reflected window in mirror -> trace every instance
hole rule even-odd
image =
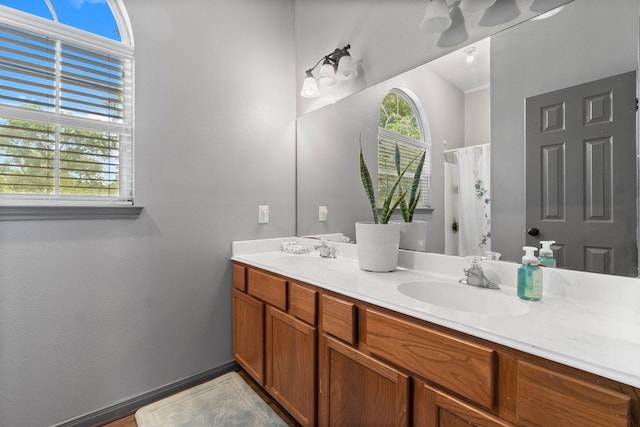
[[[400,167],[402,171],[418,154],[424,150],[426,155],[420,182],[420,200],[417,207],[422,208],[431,207],[430,175],[431,165],[430,157],[431,145],[431,134],[426,116],[418,98],[410,90],[394,88],[389,91],[382,101],[379,112],[378,135],[378,183],[379,203],[383,204],[398,174],[395,159],[395,151],[396,143],[399,149],[401,162]],[[405,174],[401,184],[405,190],[410,189],[418,163],[414,161]]]

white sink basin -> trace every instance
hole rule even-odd
[[[442,307],[458,311],[476,313],[491,316],[509,316],[525,314],[529,309],[527,304],[519,300],[514,296],[506,295],[497,290],[480,288],[453,282],[437,281],[416,281],[399,284],[397,290],[407,296],[433,306]]]

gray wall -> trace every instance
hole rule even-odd
[[[565,6],[562,12],[546,20],[530,21],[491,38],[492,167],[492,249],[501,252],[505,260],[520,261],[525,240],[524,163],[524,101],[526,97],[536,95],[636,69],[638,30],[638,0],[616,0],[616,7],[613,11],[608,2],[596,0],[579,0]]]
[[[29,221],[0,222],[0,425],[15,427],[49,426],[106,407],[231,361],[231,293],[230,244],[234,240],[293,235],[295,222],[295,136],[294,0],[192,0],[125,0],[134,32],[136,56],[136,203],[146,208],[137,220]],[[271,224],[257,225],[258,204],[271,205]]]
[[[491,142],[491,108],[490,87],[486,87],[475,90],[465,93],[465,146],[472,146]]]

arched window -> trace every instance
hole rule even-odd
[[[430,207],[431,200],[430,183],[430,165],[431,137],[428,123],[418,99],[410,90],[393,88],[389,91],[382,101],[379,114],[378,137],[378,186],[379,200],[381,205],[387,197],[390,187],[397,177],[395,161],[395,146],[398,145],[401,156],[403,168],[419,153],[425,150],[426,154],[421,181],[421,199],[417,206],[423,208]],[[417,162],[409,169],[403,178],[402,185],[406,189],[411,187]]]
[[[72,205],[133,204],[133,45],[130,27],[122,0],[85,1],[81,0],[0,0],[0,204]]]

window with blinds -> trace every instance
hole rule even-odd
[[[388,196],[390,188],[397,178],[397,172],[395,162],[395,151],[396,143],[399,149],[401,162],[400,169],[402,170],[420,153],[424,150],[426,154],[421,176],[419,208],[427,208],[431,206],[430,175],[431,166],[430,155],[431,147],[429,129],[425,129],[416,101],[406,92],[400,89],[392,89],[384,98],[380,107],[378,133],[378,199],[381,206]],[[408,169],[401,182],[403,188],[410,188],[413,180],[417,162],[414,162],[413,166]]]
[[[110,40],[100,40],[98,36],[16,12],[7,12],[4,7],[0,12],[0,203],[133,204],[132,93],[133,56],[131,51],[122,48],[121,43]]]

